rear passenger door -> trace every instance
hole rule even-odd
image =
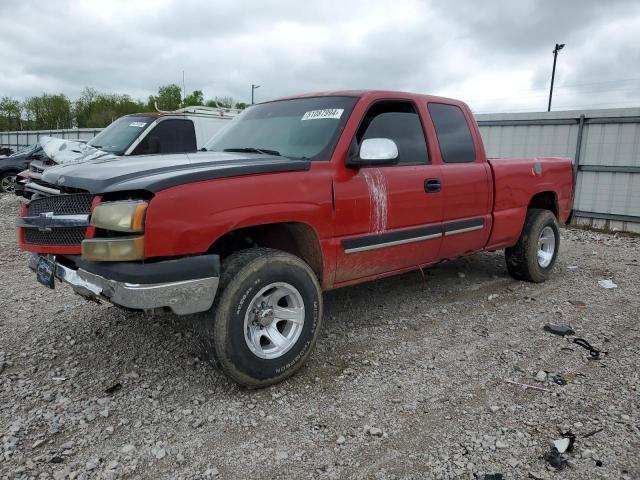
[[[399,150],[398,164],[384,167],[362,167],[358,169],[345,169],[344,174],[337,175],[334,182],[336,218],[334,224],[340,244],[338,254],[335,282],[339,284],[432,262],[437,258],[441,237],[442,195],[437,186],[440,181],[440,167],[430,162],[423,125],[416,104],[407,100],[379,100],[370,104],[352,140],[352,150],[356,152],[364,140],[370,138],[388,138],[395,141]],[[425,191],[428,184],[433,185],[432,192]]]
[[[450,258],[481,250],[486,244],[491,230],[492,180],[490,168],[481,152],[477,151],[469,123],[470,119],[458,105],[430,102],[427,107],[436,132],[439,154],[441,158],[442,187],[444,205],[443,228],[444,235],[439,258]]]

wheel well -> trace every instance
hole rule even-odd
[[[558,218],[558,212],[557,201],[555,193],[551,191],[547,191],[545,192],[541,192],[533,196],[529,203],[528,208],[534,208],[545,209],[551,211]]]
[[[306,224],[297,222],[280,223],[259,225],[242,228],[231,231],[218,238],[209,248],[208,253],[218,254],[223,259],[232,253],[241,250],[254,247],[264,247],[278,249],[296,255],[307,263],[321,280],[323,268],[321,247],[317,236],[313,228]]]

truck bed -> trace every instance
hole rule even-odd
[[[538,195],[539,201],[553,202],[559,222],[564,223],[568,220],[572,208],[573,174],[572,162],[570,158],[558,157],[536,157],[532,158],[511,158],[487,159],[493,174],[494,184],[493,189],[494,197],[493,227],[487,249],[498,249],[512,245],[519,236],[523,226],[530,199]]]

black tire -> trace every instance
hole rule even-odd
[[[516,279],[538,283],[546,281],[549,277],[554,267],[559,250],[560,242],[560,234],[555,215],[549,210],[530,208],[527,213],[522,233],[516,245],[505,250],[505,256],[507,268],[511,276]],[[542,266],[538,258],[538,241],[545,227],[550,227],[554,234],[555,239],[553,255],[548,265]]]
[[[16,176],[19,172],[5,172],[0,175],[0,193],[11,193],[15,190],[15,186]],[[9,188],[6,187],[6,183],[9,179],[13,179],[13,186]]]
[[[316,276],[310,267],[298,257],[278,250],[263,248],[253,248],[234,253],[223,261],[221,278],[218,293],[206,325],[207,338],[203,339],[209,356],[222,371],[238,384],[252,388],[264,387],[277,383],[294,374],[302,365],[314,347],[322,323],[322,293]],[[278,358],[268,359],[262,358],[252,352],[245,338],[245,315],[253,298],[264,288],[276,282],[284,282],[292,286],[299,292],[304,304],[304,322],[298,338],[288,351]]]

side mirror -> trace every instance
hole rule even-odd
[[[387,138],[370,138],[363,141],[357,155],[349,155],[346,162],[347,167],[354,168],[358,168],[364,166],[377,166],[394,165],[398,163],[398,149],[395,141]]]

